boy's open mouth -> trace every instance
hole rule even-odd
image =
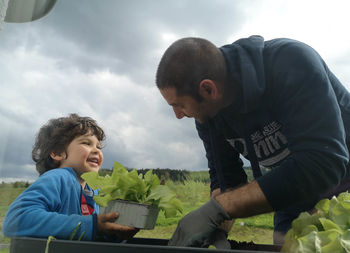
[[[97,166],[99,165],[99,159],[97,158],[88,158],[87,161],[89,163],[91,163]]]

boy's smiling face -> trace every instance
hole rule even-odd
[[[101,149],[101,145],[99,141],[95,135],[91,135],[91,132],[89,132],[84,135],[79,136],[73,139],[67,147],[66,151],[58,155],[56,154],[51,154],[51,157],[55,160],[60,162],[60,168],[67,167],[72,167],[77,174],[79,178],[83,173],[93,171],[98,171],[102,165],[103,159],[103,154]]]

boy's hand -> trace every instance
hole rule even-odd
[[[119,215],[119,213],[117,212],[113,212],[109,213],[103,214],[98,214],[97,216],[98,230],[98,234],[116,235],[119,238],[124,240],[132,238],[139,230],[139,229],[127,226],[124,226],[119,224],[115,224],[114,222]]]

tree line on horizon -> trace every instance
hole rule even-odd
[[[162,168],[150,169],[152,168],[144,168],[140,169],[136,169],[138,173],[143,175],[151,169],[155,175],[156,174],[161,181],[165,181],[170,180],[174,182],[179,182],[183,183],[186,181],[193,181],[205,183],[210,183],[210,178],[208,170],[193,171],[176,169]],[[2,181],[0,184],[0,188],[8,187],[19,188],[25,188],[29,187],[32,183],[27,181],[19,181],[8,183]],[[250,167],[243,167],[247,175],[249,182],[254,180],[252,171]],[[99,171],[100,176],[111,175],[113,169],[103,168]],[[262,173],[265,173],[270,169],[261,167]],[[130,171],[134,169],[131,168],[126,168]]]
[[[210,183],[209,170],[192,171],[176,169],[162,168],[150,169],[152,168],[144,168],[140,169],[136,169],[138,173],[143,175],[150,170],[154,171],[152,172],[157,175],[159,179],[165,181],[170,180],[174,182],[179,182],[183,183],[186,181],[195,181],[205,183]],[[247,175],[249,183],[254,179],[251,167],[249,166],[243,167]],[[101,169],[98,173],[102,176],[112,173],[112,169]],[[265,174],[270,168],[261,167],[262,174]],[[126,168],[130,171],[134,169],[131,168]]]

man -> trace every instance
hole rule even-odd
[[[198,133],[204,144],[210,172],[212,198],[204,205],[182,219],[169,243],[171,245],[196,246],[206,246],[224,238],[220,225],[225,220],[245,217],[275,211],[274,222],[274,240],[276,244],[283,242],[283,236],[291,226],[291,222],[303,211],[310,211],[320,199],[332,196],[349,188],[348,135],[350,128],[350,94],[328,68],[317,52],[307,45],[290,39],[278,39],[266,41],[260,36],[252,36],[219,48],[202,38],[184,38],[173,43],[165,52],[160,62],[156,76],[156,83],[163,97],[173,109],[177,118],[191,117],[195,119]],[[240,154],[250,160],[255,180],[248,183],[246,174],[243,169]],[[261,174],[260,165],[272,169],[267,173]]]

